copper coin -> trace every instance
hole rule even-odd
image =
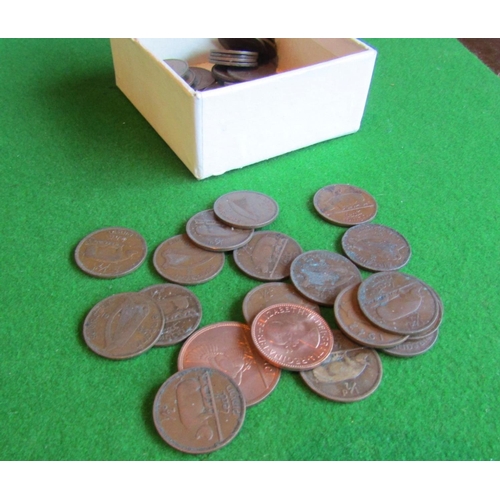
[[[270,197],[262,193],[251,191],[235,191],[226,194],[218,198],[214,204],[214,210],[217,217],[230,226],[249,229],[254,229],[261,228],[268,225],[276,219],[279,213],[279,208],[277,203]]]
[[[333,331],[335,346],[331,353],[323,363],[312,370],[300,372],[302,379],[314,392],[327,399],[339,402],[353,402],[363,400],[372,394],[378,387],[382,379],[383,370],[381,360],[376,350],[364,347],[350,340],[339,331]]]
[[[335,252],[319,250],[313,250],[302,254],[293,261],[290,270],[290,276],[293,283],[302,294],[311,300],[319,304],[329,306],[333,306],[335,299],[340,291],[345,288],[354,284],[360,283],[362,278],[359,270],[349,259]]]
[[[335,300],[334,309],[334,314],[338,325],[342,332],[352,340],[364,346],[375,348],[388,348],[393,347],[402,343],[410,337],[407,335],[401,335],[385,331],[372,323],[364,316],[359,306],[357,296],[359,284],[355,284],[341,291]]]
[[[193,454],[209,453],[218,450],[233,440],[240,430],[244,421],[246,410],[244,397],[237,385],[231,378],[224,373],[212,368],[198,367],[181,370],[166,380],[158,391],[153,404],[153,417],[156,429],[164,441],[174,448],[183,452]]]
[[[373,323],[383,329],[395,333],[412,335],[420,333],[429,328],[439,315],[439,305],[435,295],[425,283],[415,277],[396,271],[375,273],[362,282],[358,290],[358,301],[363,314]]]
[[[201,322],[202,314],[202,306],[195,294],[183,286],[169,283],[167,284],[154,285],[144,289],[140,292],[146,294],[154,300],[161,308],[164,318],[164,325],[159,338],[154,346],[169,346],[174,345],[184,340],[196,330]]]
[[[252,341],[249,326],[236,322],[225,322],[209,325],[199,330],[190,337],[183,345],[178,358],[178,370],[199,366],[203,366],[215,368],[225,373],[235,381],[243,393],[247,406],[255,405],[268,396],[275,388],[280,378],[280,369],[268,363],[257,351]]]
[[[161,276],[168,280],[181,285],[189,285],[205,283],[218,275],[221,271],[224,265],[225,259],[225,254],[221,252],[213,252],[202,249],[190,240],[186,234],[181,234],[168,239],[159,245],[155,251],[153,258],[154,267]]]
[[[260,231],[255,233],[249,242],[245,245],[233,251],[234,260],[239,269],[248,275],[254,278],[265,281],[276,281],[289,277],[290,273],[290,266],[292,262],[302,251],[300,245],[292,238],[282,233],[273,231]]]
[[[282,303],[292,303],[302,305],[311,309],[320,314],[320,309],[317,304],[307,299],[301,294],[297,290],[292,284],[281,282],[272,282],[270,283],[265,283],[254,288],[248,292],[244,299],[242,309],[246,322],[250,325],[257,314],[262,310],[271,305]]]
[[[216,251],[230,251],[246,244],[251,238],[254,232],[254,229],[248,229],[234,228],[222,222],[216,217],[213,210],[205,210],[194,215],[188,222],[186,226],[186,232],[189,238],[197,245],[207,250]]]
[[[364,190],[354,186],[341,184],[335,184],[323,188],[316,192],[313,201],[314,206],[319,215],[328,221],[341,226],[351,226],[373,220],[377,212],[377,204],[374,198]]]
[[[110,227],[93,232],[80,241],[75,250],[75,259],[78,266],[86,273],[93,276],[104,278],[114,278],[126,275],[137,269],[145,260],[147,253],[147,246],[143,237],[135,231],[120,227]]]
[[[252,339],[261,355],[272,364],[281,368],[293,371],[309,370],[321,364],[329,355],[333,347],[334,341],[332,333],[327,323],[321,315],[310,309],[296,304],[276,304],[268,307],[257,314],[251,328]]]
[[[101,356],[112,359],[122,359],[131,358],[143,353],[152,347],[160,336],[164,322],[163,315],[160,308],[151,298],[144,294],[128,292],[113,295],[103,300],[94,306],[88,314],[84,322],[83,331],[84,339],[90,349]]]
[[[433,333],[417,340],[411,337],[403,343],[395,347],[388,349],[383,349],[382,352],[395,357],[405,357],[405,358],[417,356],[430,350],[435,344],[439,335],[439,329],[435,329]]]
[[[435,319],[428,328],[419,333],[413,335],[407,340],[418,340],[434,334],[437,329],[439,329],[443,319],[443,305],[441,300],[437,293],[428,285],[427,286],[434,296],[438,306],[438,313]]]

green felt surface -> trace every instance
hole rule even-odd
[[[1,298],[0,351],[0,460],[499,460],[500,452],[499,222],[500,204],[500,79],[454,39],[368,39],[378,55],[361,131],[216,177],[197,181],[115,85],[109,40],[47,40],[0,40],[0,99]],[[414,255],[403,271],[429,283],[442,297],[446,313],[437,344],[427,354],[407,360],[381,355],[384,371],[381,387],[365,401],[349,404],[329,402],[311,392],[296,373],[284,372],[276,390],[265,401],[248,409],[242,430],[230,445],[210,455],[193,456],[174,451],[159,438],[152,421],[152,403],[159,386],[175,371],[179,346],[152,350],[134,359],[114,362],[91,353],[82,339],[82,323],[89,310],[104,297],[164,282],[151,265],[153,250],[164,240],[183,231],[186,221],[196,212],[210,208],[219,195],[244,188],[269,194],[280,204],[280,217],[267,228],[290,234],[305,250],[322,249],[339,251],[343,229],[327,223],[315,213],[311,200],[318,189],[331,183],[349,183],[366,189],[378,200],[379,210],[375,222],[393,227],[409,240]],[[126,226],[141,232],[149,246],[147,261],[134,273],[112,281],[86,276],[74,263],[73,249],[85,235],[104,226]],[[241,274],[229,254],[222,274],[206,284],[191,287],[203,304],[202,326],[225,320],[243,321],[241,305],[246,292],[261,283]],[[326,320],[335,328],[332,310],[321,308]]]

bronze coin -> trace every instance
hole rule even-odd
[[[75,250],[75,259],[78,266],[87,274],[102,278],[114,278],[126,275],[137,269],[145,260],[147,253],[147,246],[143,237],[135,231],[120,227],[110,227],[93,232],[80,241]]]
[[[405,358],[417,356],[430,350],[435,344],[439,335],[439,329],[435,329],[431,334],[419,339],[415,339],[411,337],[403,343],[390,349],[383,349],[382,352],[392,356]]]
[[[163,383],[156,395],[153,406],[153,416],[155,427],[164,441],[174,448],[185,453],[196,454],[213,452],[223,447],[233,440],[240,430],[243,424],[246,410],[244,397],[237,385],[231,378],[224,373],[212,368],[202,367],[196,367],[183,370],[174,374]]]
[[[389,227],[378,224],[365,223],[349,228],[343,236],[341,241],[342,247],[347,257],[360,267],[373,271],[391,271],[399,269],[407,264],[411,256],[411,250],[408,242],[400,233]]]
[[[342,332],[352,340],[364,346],[375,348],[388,348],[393,347],[402,343],[410,337],[407,335],[401,335],[385,331],[372,323],[364,316],[359,306],[357,296],[359,284],[356,284],[342,290],[336,298],[334,306],[334,314],[338,325]]]
[[[84,322],[83,331],[84,339],[90,349],[101,356],[112,359],[125,359],[134,357],[145,352],[155,344],[161,333],[164,321],[163,315],[160,308],[151,298],[144,294],[128,292],[113,295],[103,300],[94,306],[88,314]]]
[[[272,364],[281,368],[293,371],[309,370],[321,364],[329,355],[333,347],[334,341],[332,333],[327,323],[321,315],[310,309],[296,304],[278,304],[267,307],[256,315],[251,328],[252,339],[261,355]]]
[[[438,306],[438,313],[435,319],[428,328],[419,333],[411,335],[408,340],[418,340],[434,334],[436,330],[440,327],[443,319],[443,305],[441,300],[437,293],[428,285],[427,286],[434,296]]]
[[[395,333],[412,335],[421,333],[429,328],[439,315],[439,305],[435,294],[424,282],[412,276],[397,271],[377,272],[362,282],[358,290],[358,300],[361,310],[368,320],[383,329]]]
[[[251,191],[234,191],[221,196],[214,203],[214,210],[217,217],[227,224],[233,227],[252,229],[261,228],[268,225],[276,219],[279,213],[279,208],[276,202],[270,197],[262,193]]]
[[[168,280],[181,285],[189,285],[205,283],[218,275],[224,266],[225,256],[224,252],[214,252],[203,249],[191,241],[189,237],[185,234],[181,234],[168,239],[159,245],[156,249],[153,258],[154,267],[161,276]]]
[[[331,353],[323,363],[312,370],[300,372],[302,379],[314,392],[327,399],[338,402],[353,402],[362,400],[373,394],[380,384],[383,372],[381,360],[376,350],[364,347],[350,340],[337,330],[332,332],[335,340],[335,346]]]
[[[169,283],[167,284],[154,285],[144,289],[139,293],[145,293],[155,301],[161,308],[164,318],[164,325],[155,346],[169,346],[174,345],[184,340],[196,330],[200,323],[202,318],[202,306],[195,294],[183,286]]]
[[[246,322],[250,325],[257,314],[262,310],[271,305],[282,303],[292,303],[302,305],[311,309],[320,314],[320,309],[317,304],[309,300],[302,295],[297,290],[292,284],[281,282],[272,282],[270,283],[265,283],[254,288],[248,292],[244,299],[242,309]]]
[[[290,270],[290,277],[293,283],[302,295],[319,304],[329,306],[333,306],[335,299],[340,291],[344,288],[361,282],[362,278],[359,269],[349,259],[335,252],[319,250],[313,250],[300,255],[292,262]]]
[[[215,368],[225,373],[235,381],[243,393],[247,406],[255,405],[268,396],[275,388],[280,378],[280,369],[268,363],[257,351],[252,341],[249,326],[236,322],[223,322],[210,325],[200,329],[189,338],[183,345],[178,358],[178,369],[181,370],[197,366],[203,366]]]
[[[196,214],[190,218],[186,226],[186,232],[189,238],[197,245],[207,250],[216,251],[230,251],[246,244],[251,238],[254,232],[254,229],[248,229],[234,228],[222,222],[216,217],[213,210],[206,210]]]
[[[290,274],[290,266],[292,262],[302,251],[300,245],[292,238],[282,233],[273,231],[260,231],[255,233],[247,244],[233,251],[234,260],[239,269],[249,276],[264,281],[275,281],[287,278]]]
[[[326,220],[340,226],[351,226],[373,220],[377,212],[377,204],[374,198],[364,190],[354,186],[341,184],[336,184],[327,186],[316,192],[313,201],[314,206],[317,212]]]

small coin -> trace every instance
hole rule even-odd
[[[94,306],[88,314],[84,322],[83,331],[84,339],[90,349],[101,356],[112,359],[125,359],[135,357],[151,348],[157,341],[162,331],[164,320],[160,307],[147,295],[139,293],[128,292],[113,295],[103,300]]]
[[[174,448],[183,452],[193,454],[209,453],[218,450],[234,439],[242,427],[246,411],[244,396],[235,382],[227,375],[221,371],[205,367],[195,367],[178,372],[166,380],[157,392],[153,406],[153,416],[155,427],[164,441]]]
[[[375,350],[361,346],[345,337],[339,330],[332,331],[335,341],[335,346],[331,353],[323,363],[314,369],[300,372],[302,379],[314,392],[327,399],[339,402],[353,402],[363,400],[372,394],[379,386],[382,379],[383,370],[380,357]]]
[[[179,59],[164,59],[163,62],[169,66],[173,71],[181,77],[185,76],[189,69],[189,65],[186,61]]]
[[[437,329],[429,335],[423,338],[417,339],[411,337],[403,343],[390,349],[383,349],[382,352],[395,357],[405,357],[405,358],[417,356],[429,351],[435,344],[439,335],[439,329]]]
[[[194,81],[192,85],[195,90],[201,91],[215,83],[215,79],[210,71],[204,68],[196,67],[191,67],[190,69],[192,73],[193,73],[195,77]]]
[[[110,227],[93,232],[80,241],[75,250],[75,260],[78,266],[86,273],[93,276],[104,278],[114,278],[126,275],[137,269],[145,260],[147,253],[147,246],[143,237],[135,231],[120,227]]]
[[[290,266],[292,262],[302,251],[300,245],[292,238],[282,233],[273,231],[260,231],[255,233],[247,244],[233,251],[234,260],[239,269],[249,276],[264,281],[277,281],[289,277],[290,273]]]
[[[175,283],[183,285],[189,285],[205,283],[218,275],[224,266],[225,256],[224,252],[213,252],[205,250],[194,244],[186,234],[181,234],[168,239],[159,245],[155,251],[153,258],[153,264],[158,273],[166,279]]]
[[[202,306],[195,294],[186,288],[180,285],[167,283],[169,284],[154,285],[141,290],[141,293],[145,293],[155,301],[161,308],[164,318],[164,324],[160,336],[154,346],[169,346],[174,345],[184,340],[194,332],[198,327],[202,318]]]
[[[315,311],[297,304],[278,304],[267,307],[256,315],[251,328],[252,339],[261,355],[270,363],[283,369],[294,371],[309,370],[321,364],[328,356],[332,350],[334,342],[333,335],[326,321]]]
[[[328,221],[341,226],[350,226],[366,222],[373,220],[377,212],[377,204],[374,198],[367,192],[357,187],[343,184],[334,184],[323,188],[316,192],[313,201],[314,206],[319,215]]]
[[[225,373],[235,381],[244,395],[247,407],[257,404],[267,397],[275,388],[280,378],[280,369],[268,363],[258,352],[252,342],[249,326],[238,322],[223,322],[207,326],[194,333],[183,345],[178,358],[178,369],[181,370],[197,366],[203,366],[215,368]]]
[[[313,250],[300,255],[292,262],[290,270],[290,278],[297,289],[306,297],[321,305],[333,306],[338,293],[344,288],[361,282],[361,274],[358,268],[349,259],[335,252],[320,250]]]

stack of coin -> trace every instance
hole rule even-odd
[[[256,52],[237,50],[210,50],[209,62],[218,65],[233,67],[253,68],[258,66],[258,58],[259,54]]]

